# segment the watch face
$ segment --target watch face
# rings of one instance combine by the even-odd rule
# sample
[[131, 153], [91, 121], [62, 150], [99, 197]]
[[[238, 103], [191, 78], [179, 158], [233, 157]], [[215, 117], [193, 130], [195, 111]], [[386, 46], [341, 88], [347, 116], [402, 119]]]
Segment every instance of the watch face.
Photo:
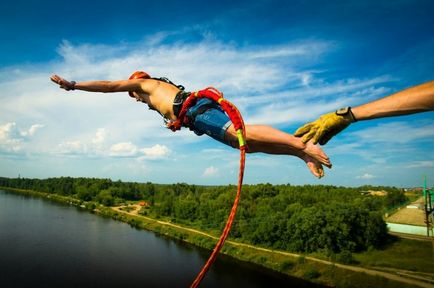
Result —
[[348, 113], [349, 111], [349, 107], [343, 107], [345, 108], [341, 108], [336, 111], [336, 114], [339, 115], [344, 115]]

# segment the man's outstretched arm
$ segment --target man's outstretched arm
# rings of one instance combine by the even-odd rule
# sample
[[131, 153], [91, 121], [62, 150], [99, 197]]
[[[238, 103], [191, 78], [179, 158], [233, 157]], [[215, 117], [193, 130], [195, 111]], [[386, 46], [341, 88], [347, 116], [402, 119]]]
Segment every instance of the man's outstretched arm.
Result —
[[60, 86], [60, 88], [67, 90], [80, 90], [92, 92], [102, 92], [106, 93], [113, 92], [123, 92], [127, 91], [134, 92], [138, 92], [143, 91], [142, 84], [145, 80], [139, 79], [126, 80], [110, 81], [93, 81], [79, 82], [69, 81], [57, 75], [52, 75], [50, 78], [52, 81]]
[[320, 116], [320, 118], [301, 127], [293, 134], [298, 137], [302, 137], [302, 141], [306, 143], [311, 140], [315, 144], [319, 142], [322, 145], [326, 144], [332, 137], [339, 133], [355, 121], [359, 121], [385, 117], [404, 115], [434, 110], [434, 80], [411, 88], [406, 89], [378, 100], [370, 102], [354, 108], [340, 109], [335, 112], [330, 113]]
[[401, 91], [391, 95], [357, 107], [352, 108], [352, 113], [358, 121], [378, 118], [412, 114], [415, 113], [434, 110], [434, 81], [412, 87]]

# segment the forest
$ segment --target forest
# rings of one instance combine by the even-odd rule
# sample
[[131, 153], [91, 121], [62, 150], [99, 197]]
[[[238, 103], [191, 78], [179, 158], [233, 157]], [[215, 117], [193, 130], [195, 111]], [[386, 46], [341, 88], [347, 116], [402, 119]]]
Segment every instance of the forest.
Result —
[[[408, 200], [401, 189], [393, 187], [383, 187], [363, 186], [354, 188], [325, 185], [314, 185], [294, 186], [289, 184], [283, 185], [267, 184], [244, 185], [236, 219], [230, 235], [233, 240], [269, 248], [298, 252], [317, 252], [327, 255], [341, 253], [358, 252], [380, 247], [384, 244], [388, 237], [386, 224], [383, 219], [384, 213], [395, 207], [402, 205]], [[172, 184], [164, 184], [125, 182], [106, 179], [64, 177], [44, 179], [10, 178], [0, 177], [0, 187], [23, 189], [69, 196], [84, 201], [90, 201], [108, 206], [125, 205], [134, 201], [145, 201], [149, 204], [139, 212], [148, 217], [167, 220], [218, 235], [224, 225], [236, 192], [236, 186], [201, 186], [182, 183]], [[372, 196], [362, 191], [387, 191], [387, 196]]]

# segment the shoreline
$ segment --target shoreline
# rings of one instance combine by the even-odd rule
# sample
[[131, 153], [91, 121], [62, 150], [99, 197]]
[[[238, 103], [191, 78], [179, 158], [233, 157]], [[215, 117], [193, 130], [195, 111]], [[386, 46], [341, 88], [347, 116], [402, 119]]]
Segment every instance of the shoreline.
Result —
[[[259, 247], [230, 240], [227, 240], [220, 253], [237, 260], [258, 265], [265, 269], [284, 274], [289, 277], [300, 279], [324, 286], [339, 287], [434, 287], [431, 283], [400, 276], [393, 273], [356, 266], [342, 264], [304, 255]], [[44, 198], [52, 201], [71, 205], [105, 217], [124, 222], [135, 228], [150, 231], [170, 238], [179, 240], [211, 251], [218, 237], [198, 230], [180, 225], [143, 216], [120, 210], [119, 207], [109, 207], [93, 202], [85, 202], [69, 196], [6, 187], [0, 187], [0, 189], [14, 193]], [[355, 283], [362, 286], [354, 286]]]

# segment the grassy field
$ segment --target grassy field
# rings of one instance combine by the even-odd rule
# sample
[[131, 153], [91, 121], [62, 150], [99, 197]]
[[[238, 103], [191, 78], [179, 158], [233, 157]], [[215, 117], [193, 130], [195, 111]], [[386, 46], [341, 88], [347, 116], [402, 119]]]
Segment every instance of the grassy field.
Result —
[[363, 266], [370, 267], [378, 267], [393, 268], [434, 274], [434, 264], [433, 242], [425, 241], [420, 241], [398, 238], [394, 238], [394, 240], [381, 250], [373, 250], [358, 254], [354, 254], [354, 258]]

